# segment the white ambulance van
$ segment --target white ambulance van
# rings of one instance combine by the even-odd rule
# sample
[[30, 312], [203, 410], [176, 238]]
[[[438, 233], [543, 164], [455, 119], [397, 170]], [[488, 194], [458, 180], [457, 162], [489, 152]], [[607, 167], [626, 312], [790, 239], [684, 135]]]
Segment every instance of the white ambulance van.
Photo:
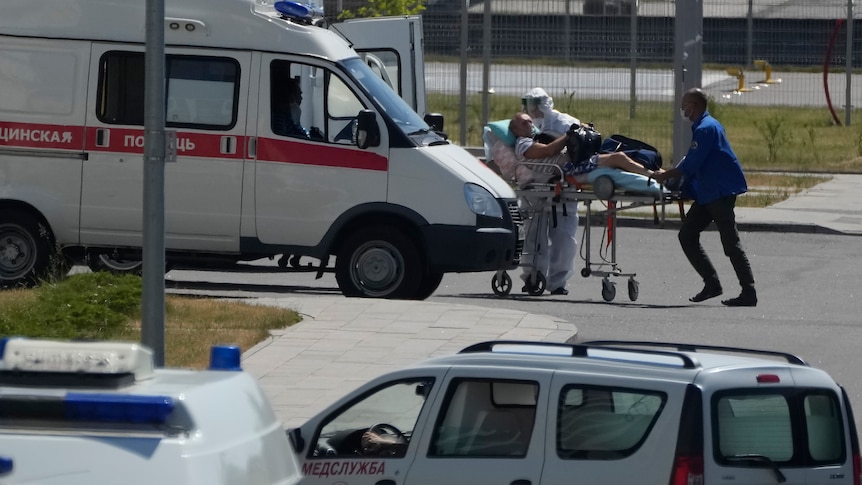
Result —
[[[421, 24], [414, 18], [400, 18], [403, 31], [376, 20], [365, 30], [390, 35], [389, 44], [365, 45], [362, 56], [336, 31], [341, 23], [325, 29], [302, 17], [302, 5], [266, 0], [167, 0], [165, 6], [166, 126], [176, 132], [176, 163], [165, 163], [165, 257], [170, 267], [212, 268], [284, 254], [316, 257], [321, 263], [307, 271], [334, 271], [341, 291], [348, 296], [423, 299], [433, 293], [445, 272], [488, 271], [515, 267], [520, 254], [520, 218], [513, 190], [486, 166], [433, 129], [399, 95], [406, 96], [417, 109], [424, 112], [424, 91], [406, 81], [421, 50]], [[114, 0], [3, 0], [0, 4], [0, 286], [31, 283], [49, 274], [57, 261], [101, 261], [116, 271], [140, 265], [142, 239], [145, 1]], [[398, 37], [402, 31], [414, 37], [414, 43]], [[344, 30], [359, 29], [359, 22], [350, 22]]]
[[235, 347], [213, 347], [210, 370], [154, 369], [152, 351], [137, 344], [118, 342], [73, 342], [5, 338], [0, 341], [0, 483], [5, 485], [22, 484], [61, 485], [120, 484], [290, 485], [299, 482], [299, 469], [282, 425], [255, 378], [239, 369], [240, 351]]

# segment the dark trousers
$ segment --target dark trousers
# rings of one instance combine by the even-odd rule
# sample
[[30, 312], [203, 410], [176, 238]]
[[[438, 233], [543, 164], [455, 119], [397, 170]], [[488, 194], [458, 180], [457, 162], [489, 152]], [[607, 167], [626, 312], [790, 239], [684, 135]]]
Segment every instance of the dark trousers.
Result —
[[735, 210], [736, 196], [728, 196], [704, 205], [693, 203], [685, 217], [678, 235], [682, 249], [694, 269], [703, 279], [705, 285], [721, 285], [716, 271], [700, 242], [700, 234], [708, 227], [711, 222], [715, 222], [725, 254], [729, 258], [744, 291], [754, 290], [754, 279], [750, 264], [741, 244], [735, 220]]

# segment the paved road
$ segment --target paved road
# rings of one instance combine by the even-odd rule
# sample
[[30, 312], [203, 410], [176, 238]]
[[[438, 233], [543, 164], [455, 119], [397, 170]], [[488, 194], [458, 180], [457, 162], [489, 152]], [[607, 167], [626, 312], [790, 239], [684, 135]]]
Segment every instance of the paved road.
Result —
[[[494, 93], [518, 96], [522, 95], [526, 86], [541, 86], [558, 98], [574, 93], [577, 99], [605, 99], [628, 100], [630, 96], [630, 70], [625, 68], [607, 68], [492, 65], [490, 69], [489, 84]], [[758, 83], [767, 79], [763, 71], [747, 72], [744, 86], [751, 92], [738, 93], [739, 80], [725, 71], [707, 70], [702, 73], [702, 84], [709, 95], [722, 103], [731, 104], [793, 106], [827, 106], [822, 73], [773, 73], [769, 78], [780, 83], [770, 84]], [[636, 94], [638, 101], [672, 101], [674, 93], [673, 70], [639, 69], [636, 75]], [[426, 89], [430, 92], [439, 92], [456, 95], [460, 92], [459, 64], [454, 63], [427, 62], [426, 67]], [[846, 76], [841, 68], [834, 68], [826, 78], [831, 102], [837, 111], [844, 108], [846, 97]], [[471, 64], [468, 68], [467, 93], [482, 93], [482, 64]], [[862, 90], [856, 88], [851, 95], [852, 106], [862, 106]], [[862, 86], [862, 74], [854, 74], [851, 80], [851, 86]]]
[[[627, 301], [624, 279], [619, 282], [618, 296], [611, 304], [602, 301], [599, 278], [574, 277], [569, 297], [530, 297], [517, 292], [505, 298], [496, 297], [490, 288], [490, 273], [446, 274], [439, 290], [426, 302], [413, 305], [438, 304], [445, 308], [466, 307], [490, 311], [547, 316], [549, 321], [564, 321], [575, 325], [579, 339], [621, 339], [682, 341], [779, 349], [796, 353], [825, 369], [848, 387], [855, 409], [862, 409], [862, 356], [858, 351], [858, 342], [862, 342], [862, 322], [858, 319], [862, 293], [858, 284], [862, 261], [858, 256], [859, 237], [822, 234], [755, 232], [743, 234], [758, 284], [760, 303], [757, 308], [725, 308], [716, 300], [691, 305], [686, 299], [699, 289], [700, 283], [677, 247], [675, 231], [624, 227], [618, 232], [618, 261], [624, 271], [637, 273], [641, 294], [636, 302]], [[268, 298], [270, 302], [343, 302], [341, 312], [323, 317], [325, 327], [365, 301], [351, 302], [341, 297], [331, 273], [316, 281], [313, 274], [268, 273], [250, 274], [173, 271], [168, 276], [172, 286], [235, 297]], [[728, 261], [723, 257], [716, 233], [705, 234], [706, 251], [713, 255], [728, 294], [738, 290]], [[375, 319], [390, 318], [397, 329], [399, 317], [409, 326], [417, 317], [410, 307], [392, 301], [393, 309], [379, 312]], [[282, 392], [286, 384], [277, 372], [269, 385]], [[395, 365], [407, 363], [404, 349], [393, 349], [392, 354], [399, 357]], [[328, 389], [324, 401], [340, 390]], [[255, 371], [265, 377], [265, 367], [257, 366]], [[592, 231], [598, 245], [602, 232]], [[421, 351], [413, 356], [414, 360], [422, 358]], [[302, 367], [301, 361], [286, 366]], [[319, 351], [329, 347], [322, 341]], [[415, 340], [408, 348], [418, 348]], [[280, 404], [288, 409], [291, 401]], [[379, 355], [374, 358], [384, 360], [388, 357]]]

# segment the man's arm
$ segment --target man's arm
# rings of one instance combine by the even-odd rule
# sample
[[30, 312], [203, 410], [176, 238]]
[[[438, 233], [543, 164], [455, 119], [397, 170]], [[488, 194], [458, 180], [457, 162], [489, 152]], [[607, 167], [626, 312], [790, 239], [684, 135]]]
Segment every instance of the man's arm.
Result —
[[563, 135], [548, 144], [546, 144], [535, 142], [524, 152], [524, 157], [530, 159], [537, 159], [550, 157], [559, 154], [565, 146], [566, 142], [566, 135]]

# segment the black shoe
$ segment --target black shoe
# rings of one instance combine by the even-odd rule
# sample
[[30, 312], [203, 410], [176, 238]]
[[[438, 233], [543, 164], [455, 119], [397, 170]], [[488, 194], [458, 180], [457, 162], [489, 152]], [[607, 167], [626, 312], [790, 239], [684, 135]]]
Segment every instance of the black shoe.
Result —
[[738, 297], [722, 301], [722, 304], [733, 307], [755, 307], [757, 304], [757, 298], [756, 293], [743, 291]]
[[561, 287], [551, 291], [551, 295], [568, 295], [569, 291], [565, 288]]
[[705, 286], [703, 290], [693, 297], [689, 298], [689, 301], [694, 302], [700, 302], [721, 295], [723, 292], [721, 286], [713, 286], [709, 285]]

